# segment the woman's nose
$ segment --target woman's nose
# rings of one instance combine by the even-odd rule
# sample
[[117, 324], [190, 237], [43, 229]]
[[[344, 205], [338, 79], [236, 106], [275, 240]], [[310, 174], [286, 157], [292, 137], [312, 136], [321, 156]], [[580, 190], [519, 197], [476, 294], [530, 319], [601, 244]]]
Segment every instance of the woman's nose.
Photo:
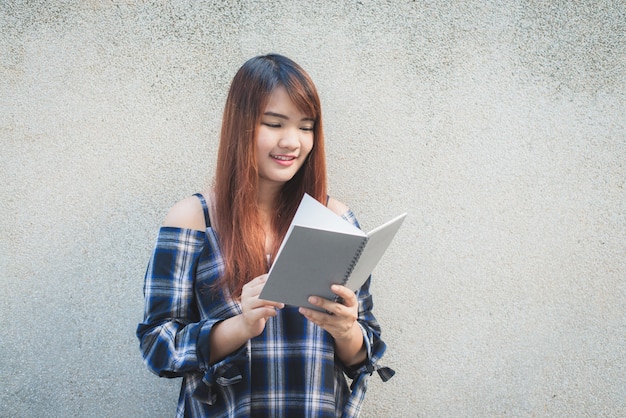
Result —
[[282, 130], [282, 134], [278, 146], [289, 149], [296, 149], [299, 145], [299, 139], [300, 129], [294, 129], [291, 128]]

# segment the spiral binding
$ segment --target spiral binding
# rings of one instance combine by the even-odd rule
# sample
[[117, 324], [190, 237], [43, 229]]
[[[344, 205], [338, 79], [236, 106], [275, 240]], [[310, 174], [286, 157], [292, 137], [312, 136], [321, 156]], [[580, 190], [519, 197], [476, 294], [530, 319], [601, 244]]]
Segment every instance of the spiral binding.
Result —
[[358, 248], [348, 267], [348, 269], [343, 279], [342, 285], [344, 285], [348, 282], [349, 278], [353, 271], [360, 258], [365, 247], [367, 243], [368, 239], [364, 239]]
[[[357, 249], [357, 250], [349, 265], [347, 270], [343, 278], [342, 285], [345, 285], [348, 281], [354, 269], [360, 258], [367, 243], [368, 239], [366, 237]], [[339, 297], [340, 296], [335, 296], [333, 301], [339, 303], [343, 303], [343, 298]]]

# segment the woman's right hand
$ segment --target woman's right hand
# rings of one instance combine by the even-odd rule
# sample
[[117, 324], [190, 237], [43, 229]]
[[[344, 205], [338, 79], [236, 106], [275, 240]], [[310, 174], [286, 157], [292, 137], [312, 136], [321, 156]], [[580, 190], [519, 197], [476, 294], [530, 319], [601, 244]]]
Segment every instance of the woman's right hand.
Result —
[[277, 315], [276, 309], [282, 309], [285, 304], [261, 299], [260, 300], [259, 296], [268, 278], [268, 274], [264, 274], [252, 280], [243, 286], [241, 298], [241, 304], [242, 312], [241, 317], [243, 325], [246, 329], [246, 333], [252, 338], [260, 335], [263, 331], [268, 318]]
[[268, 318], [277, 315], [276, 309], [282, 309], [285, 304], [259, 299], [260, 293], [267, 280], [267, 273], [255, 278], [245, 285], [242, 290], [241, 301], [242, 313], [215, 324], [209, 337], [210, 351], [210, 362], [212, 364], [222, 359], [243, 345], [250, 339], [259, 335], [263, 332]]

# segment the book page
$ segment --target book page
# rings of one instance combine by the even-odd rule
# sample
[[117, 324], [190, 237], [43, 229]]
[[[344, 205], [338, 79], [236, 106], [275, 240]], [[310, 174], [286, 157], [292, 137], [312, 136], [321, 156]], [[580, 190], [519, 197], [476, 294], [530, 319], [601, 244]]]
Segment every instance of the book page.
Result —
[[300, 204], [292, 222], [293, 225], [300, 225], [308, 227], [357, 235], [365, 237], [365, 233], [319, 202], [309, 195], [305, 194]]

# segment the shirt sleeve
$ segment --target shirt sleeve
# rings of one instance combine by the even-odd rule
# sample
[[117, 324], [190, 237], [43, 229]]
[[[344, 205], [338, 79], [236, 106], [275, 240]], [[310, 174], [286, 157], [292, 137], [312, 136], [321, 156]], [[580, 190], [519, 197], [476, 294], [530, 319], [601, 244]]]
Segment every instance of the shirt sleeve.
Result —
[[359, 311], [357, 320], [363, 334], [367, 356], [365, 360], [361, 363], [351, 367], [344, 366], [344, 370], [347, 376], [354, 380], [363, 374], [371, 375], [376, 370], [384, 382], [388, 380], [396, 373], [387, 367], [382, 367], [378, 363], [383, 356], [386, 350], [386, 345], [381, 336], [381, 329], [379, 324], [372, 312], [373, 306], [373, 298], [369, 291], [371, 280], [371, 276], [357, 292], [357, 296], [359, 307]]
[[204, 247], [204, 233], [196, 230], [165, 227], [161, 227], [156, 244], [146, 272], [144, 286], [144, 321], [138, 325], [136, 334], [140, 342], [140, 348], [144, 362], [150, 371], [162, 377], [177, 377], [187, 373], [209, 369], [209, 334], [214, 324], [225, 318], [220, 318], [200, 320], [194, 290], [198, 262]]

